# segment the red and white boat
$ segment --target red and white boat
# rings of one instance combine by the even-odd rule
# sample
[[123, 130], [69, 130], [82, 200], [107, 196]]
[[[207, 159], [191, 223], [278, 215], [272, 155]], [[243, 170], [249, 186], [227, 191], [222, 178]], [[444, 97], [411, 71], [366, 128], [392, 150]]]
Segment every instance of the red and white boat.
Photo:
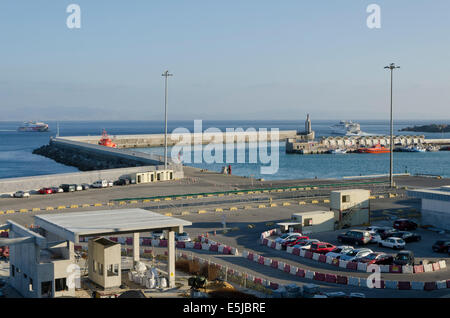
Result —
[[112, 143], [111, 137], [110, 139], [107, 133], [103, 128], [102, 137], [98, 143], [100, 145], [108, 147], [117, 148], [117, 146], [113, 141]]

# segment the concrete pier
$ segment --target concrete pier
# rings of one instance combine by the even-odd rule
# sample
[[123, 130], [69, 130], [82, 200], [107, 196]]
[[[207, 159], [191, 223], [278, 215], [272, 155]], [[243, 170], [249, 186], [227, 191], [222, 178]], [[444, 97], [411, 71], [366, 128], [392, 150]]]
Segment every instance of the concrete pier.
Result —
[[[294, 130], [279, 131], [277, 136], [272, 136], [269, 129], [267, 132], [260, 131], [226, 132], [219, 132], [215, 133], [209, 132], [201, 133], [179, 134], [168, 134], [168, 146], [172, 146], [179, 143], [201, 144], [216, 143], [233, 143], [258, 141], [284, 141], [290, 138], [295, 138], [298, 133]], [[111, 140], [116, 143], [118, 148], [137, 148], [160, 147], [164, 146], [164, 134], [145, 134], [143, 135], [110, 135]], [[54, 140], [64, 141], [79, 142], [96, 145], [102, 136], [71, 136], [69, 137], [59, 137]]]

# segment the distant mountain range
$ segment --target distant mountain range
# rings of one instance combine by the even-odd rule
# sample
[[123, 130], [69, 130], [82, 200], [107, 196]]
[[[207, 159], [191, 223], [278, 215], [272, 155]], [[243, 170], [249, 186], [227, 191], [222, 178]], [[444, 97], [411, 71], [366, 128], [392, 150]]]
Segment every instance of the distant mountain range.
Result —
[[398, 131], [408, 131], [419, 132], [438, 133], [443, 133], [450, 132], [450, 125], [444, 124], [431, 124], [429, 125], [417, 126], [411, 127], [407, 127], [400, 130]]

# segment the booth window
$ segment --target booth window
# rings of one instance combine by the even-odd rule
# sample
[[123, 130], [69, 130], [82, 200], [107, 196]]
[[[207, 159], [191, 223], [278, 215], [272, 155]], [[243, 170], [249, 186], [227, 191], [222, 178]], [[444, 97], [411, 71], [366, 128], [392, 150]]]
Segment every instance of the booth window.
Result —
[[312, 218], [306, 218], [304, 221], [304, 226], [312, 226]]
[[343, 195], [342, 197], [342, 201], [343, 203], [350, 202], [350, 195]]
[[67, 290], [66, 279], [67, 278], [61, 278], [59, 279], [55, 279], [55, 291], [57, 292]]

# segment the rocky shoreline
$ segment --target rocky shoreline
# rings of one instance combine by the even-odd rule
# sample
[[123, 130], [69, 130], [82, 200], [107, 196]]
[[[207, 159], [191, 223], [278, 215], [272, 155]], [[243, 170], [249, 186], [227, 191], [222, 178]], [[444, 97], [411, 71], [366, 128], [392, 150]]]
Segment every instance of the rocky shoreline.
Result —
[[438, 133], [445, 133], [450, 132], [450, 125], [444, 124], [431, 124], [429, 125], [417, 126], [411, 127], [407, 127], [400, 130], [398, 131], [406, 131], [419, 132]]
[[101, 156], [95, 156], [95, 154], [90, 154], [88, 155], [83, 153], [68, 149], [63, 150], [57, 147], [50, 145], [45, 145], [32, 151], [32, 153], [46, 157], [64, 165], [76, 167], [81, 171], [103, 170], [108, 169], [122, 168], [142, 166], [144, 165], [137, 162], [128, 161], [121, 159], [106, 159]]

